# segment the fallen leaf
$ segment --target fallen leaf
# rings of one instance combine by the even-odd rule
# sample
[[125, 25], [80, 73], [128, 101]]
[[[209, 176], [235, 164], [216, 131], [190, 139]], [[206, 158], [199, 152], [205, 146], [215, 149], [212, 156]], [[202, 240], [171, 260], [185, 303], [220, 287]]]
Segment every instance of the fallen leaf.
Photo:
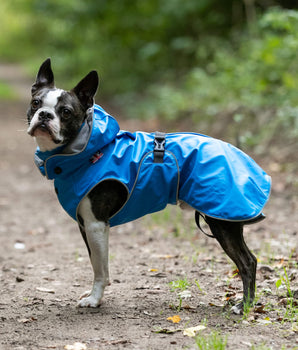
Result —
[[168, 321], [172, 321], [174, 323], [178, 323], [182, 320], [181, 319], [179, 315], [175, 315], [167, 318]]
[[188, 305], [190, 304], [186, 304], [182, 306], [182, 308], [190, 311], [195, 310], [198, 308]]
[[130, 341], [125, 339], [121, 340], [108, 341], [107, 344], [109, 345], [113, 345], [126, 344], [130, 343]]
[[256, 305], [254, 308], [254, 312], [263, 314], [267, 312], [264, 310], [265, 305], [263, 304], [259, 305]]
[[69, 350], [87, 350], [87, 346], [86, 345], [82, 343], [77, 342], [72, 345], [66, 345], [65, 344], [64, 349]]
[[183, 331], [183, 335], [185, 335], [189, 337], [195, 337], [199, 331], [204, 330], [206, 327], [202, 325], [197, 325], [199, 326], [193, 327], [188, 328]]
[[153, 313], [151, 313], [145, 310], [143, 313], [148, 316], [153, 317], [156, 315]]
[[259, 320], [258, 318], [257, 323], [265, 325], [270, 324], [272, 323], [269, 318], [265, 318], [265, 319], [262, 320], [262, 319]]
[[149, 272], [157, 272], [158, 270], [159, 269], [151, 268], [153, 269], [149, 269]]
[[32, 318], [27, 318], [19, 319], [18, 322], [21, 323], [30, 323], [37, 320], [35, 317], [30, 317]]
[[37, 287], [36, 290], [41, 292], [55, 294], [55, 291], [52, 289], [45, 288], [41, 287]]

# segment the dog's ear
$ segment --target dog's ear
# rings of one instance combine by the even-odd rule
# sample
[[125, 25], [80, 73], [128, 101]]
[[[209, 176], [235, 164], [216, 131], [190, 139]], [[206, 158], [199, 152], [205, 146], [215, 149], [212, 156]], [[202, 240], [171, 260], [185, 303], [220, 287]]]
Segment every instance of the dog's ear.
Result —
[[44, 61], [40, 67], [36, 78], [36, 82], [32, 85], [32, 87], [31, 91], [32, 95], [39, 89], [44, 87], [53, 88], [54, 88], [54, 77], [53, 72], [51, 66], [51, 59], [49, 58]]
[[94, 102], [94, 97], [96, 93], [98, 87], [99, 81], [98, 75], [96, 71], [91, 71], [88, 75], [83, 78], [71, 91], [75, 93], [83, 107], [87, 110], [89, 108], [93, 106]]

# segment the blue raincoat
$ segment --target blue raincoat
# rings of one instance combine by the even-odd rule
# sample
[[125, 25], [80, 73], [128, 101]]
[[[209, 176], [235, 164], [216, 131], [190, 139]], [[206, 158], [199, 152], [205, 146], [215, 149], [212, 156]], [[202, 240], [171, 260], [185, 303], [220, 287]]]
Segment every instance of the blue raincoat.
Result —
[[144, 215], [161, 210], [168, 204], [177, 204], [178, 200], [184, 201], [196, 210], [211, 217], [232, 221], [248, 221], [260, 215], [269, 197], [271, 184], [271, 178], [247, 155], [230, 144], [204, 135], [193, 133], [166, 133], [163, 162], [154, 163], [154, 134], [142, 132], [131, 133], [119, 130], [118, 122], [99, 106], [95, 105], [89, 112], [87, 118], [75, 140], [64, 148], [58, 148], [50, 152], [41, 152], [38, 148], [35, 155], [35, 161], [42, 174], [49, 179], [53, 179], [57, 195], [62, 206], [71, 217], [77, 220], [77, 209], [82, 199], [100, 182], [111, 178], [122, 183], [127, 191], [127, 200], [123, 207], [109, 220], [111, 227], [134, 220]]

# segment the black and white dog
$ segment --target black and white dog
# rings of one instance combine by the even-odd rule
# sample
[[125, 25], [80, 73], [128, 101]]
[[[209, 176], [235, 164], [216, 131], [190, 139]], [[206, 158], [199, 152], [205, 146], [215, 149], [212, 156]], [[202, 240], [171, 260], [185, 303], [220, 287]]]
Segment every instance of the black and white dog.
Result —
[[[49, 58], [40, 67], [36, 80], [32, 87], [32, 100], [27, 114], [28, 120], [28, 134], [35, 138], [38, 146], [38, 156], [36, 162], [41, 171], [50, 179], [55, 178], [55, 186], [60, 201], [64, 207], [71, 206], [73, 202], [77, 202], [74, 209], [69, 209], [69, 213], [74, 210], [76, 214], [71, 215], [78, 221], [80, 230], [87, 246], [94, 273], [94, 280], [92, 290], [82, 295], [78, 303], [79, 307], [96, 307], [100, 304], [105, 288], [109, 283], [108, 250], [109, 225], [112, 217], [128, 202], [133, 200], [132, 191], [122, 181], [107, 176], [91, 187], [79, 198], [69, 198], [69, 193], [59, 197], [59, 191], [63, 191], [72, 180], [68, 180], [65, 174], [70, 173], [69, 179], [73, 177], [73, 173], [77, 172], [79, 177], [85, 172], [90, 171], [80, 165], [80, 154], [88, 151], [88, 145], [80, 145], [83, 135], [89, 135], [92, 130], [92, 122], [94, 107], [94, 96], [98, 87], [98, 76], [96, 71], [92, 71], [84, 78], [70, 92], [55, 87], [53, 74]], [[243, 224], [257, 222], [263, 218], [262, 209], [269, 196], [270, 188], [270, 179], [265, 175], [265, 198], [258, 202], [258, 214], [242, 220], [238, 219], [233, 220], [225, 217], [219, 218], [214, 215], [208, 215], [209, 211], [201, 211], [194, 205], [190, 204], [196, 211], [196, 221], [199, 226], [199, 216], [203, 215], [213, 234], [229, 257], [234, 261], [238, 268], [243, 282], [243, 301], [234, 308], [235, 313], [240, 313], [243, 307], [243, 302], [253, 303], [255, 294], [256, 271], [257, 261], [246, 245], [243, 236]], [[111, 142], [103, 142], [104, 136], [99, 142], [103, 143], [98, 151], [87, 157], [91, 164], [98, 164], [106, 158], [114, 155], [108, 155], [108, 149], [113, 142], [114, 148], [120, 137], [114, 123], [102, 109], [97, 109], [101, 115], [98, 122], [104, 125], [104, 133], [114, 133]], [[176, 160], [172, 151], [165, 150], [165, 144], [171, 147], [173, 134], [166, 136], [166, 144], [163, 134], [160, 140], [150, 134], [140, 133], [138, 137], [149, 139], [148, 144], [155, 145], [156, 154], [148, 151], [148, 161], [157, 154]], [[179, 181], [184, 177], [182, 168], [177, 175], [172, 175], [178, 177], [177, 184], [177, 203], [181, 199], [180, 195], [183, 191], [183, 187]], [[134, 152], [132, 144], [138, 136], [126, 132], [120, 135], [129, 139], [129, 152]], [[178, 134], [187, 142], [187, 138], [202, 137], [196, 134]], [[149, 169], [162, 163], [160, 158], [156, 160], [152, 158], [151, 165], [146, 165]], [[187, 146], [192, 155], [193, 141]], [[219, 191], [214, 190], [214, 197], [220, 196]], [[249, 175], [244, 182], [245, 187], [251, 177]], [[162, 196], [162, 188], [158, 188], [158, 196]], [[69, 157], [76, 162], [67, 163]], [[125, 146], [119, 145], [122, 154]], [[246, 169], [241, 172], [242, 181]], [[185, 197], [195, 194], [185, 193]], [[210, 189], [207, 195], [212, 197]], [[194, 162], [190, 168], [195, 169]], [[233, 186], [228, 190], [230, 195]], [[264, 175], [259, 171], [259, 177]], [[218, 206], [224, 200], [220, 199]], [[100, 168], [104, 169], [104, 162]], [[138, 210], [137, 203], [134, 208]], [[201, 143], [205, 143], [205, 137]], [[142, 160], [146, 157], [142, 154]], [[206, 142], [210, 142], [209, 137]]]

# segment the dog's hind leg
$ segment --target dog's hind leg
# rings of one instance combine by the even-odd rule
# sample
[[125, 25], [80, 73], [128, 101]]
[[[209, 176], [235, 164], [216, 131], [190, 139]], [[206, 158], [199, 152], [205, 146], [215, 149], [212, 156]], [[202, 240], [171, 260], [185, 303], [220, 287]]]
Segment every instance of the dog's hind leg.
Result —
[[243, 303], [253, 304], [255, 293], [256, 273], [257, 261], [255, 257], [248, 248], [244, 240], [243, 233], [243, 222], [230, 222], [216, 219], [206, 216], [205, 219], [210, 228], [212, 233], [226, 253], [235, 263], [239, 271], [243, 284], [243, 301], [239, 304], [233, 307], [233, 312], [240, 314], [243, 310]]

